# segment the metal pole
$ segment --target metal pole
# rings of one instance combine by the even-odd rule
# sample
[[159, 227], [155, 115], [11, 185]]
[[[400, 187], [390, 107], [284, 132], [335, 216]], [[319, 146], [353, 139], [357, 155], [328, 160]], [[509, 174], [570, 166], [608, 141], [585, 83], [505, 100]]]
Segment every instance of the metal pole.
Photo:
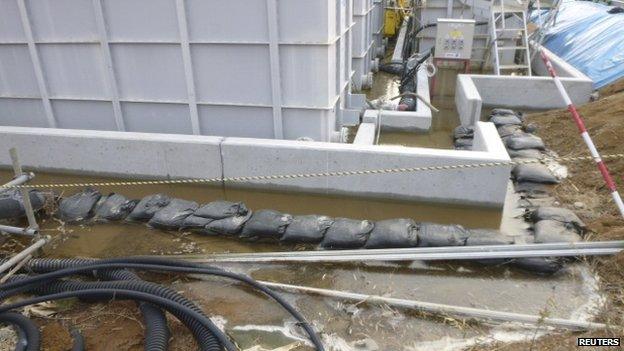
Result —
[[471, 318], [488, 321], [511, 322], [518, 322], [526, 324], [539, 325], [543, 325], [574, 330], [593, 330], [606, 328], [605, 324], [564, 319], [543, 317], [534, 315], [507, 312], [433, 303], [371, 295], [316, 288], [284, 284], [262, 281], [258, 281], [267, 287], [284, 291], [295, 292], [300, 292], [336, 298], [356, 302], [362, 302], [385, 305], [421, 311], [439, 315], [447, 315], [464, 318]]
[[51, 238], [48, 236], [38, 240], [33, 244], [19, 253], [12, 257], [0, 266], [0, 273], [2, 273], [10, 268], [14, 265], [17, 264], [23, 260], [28, 256], [31, 255], [39, 249], [43, 247]]
[[277, 257], [300, 256], [335, 256], [358, 255], [369, 255], [374, 256], [384, 254], [391, 254], [402, 253], [407, 254], [463, 252], [480, 252], [513, 251], [548, 250], [565, 249], [589, 249], [612, 248], [619, 248], [624, 249], [624, 240], [619, 241], [607, 241], [585, 242], [532, 244], [498, 245], [470, 246], [419, 247], [415, 248], [366, 249], [342, 250], [304, 251], [269, 252], [247, 253], [238, 253], [218, 254], [207, 256], [210, 258], [227, 258], [250, 257]]
[[14, 178], [14, 179], [7, 183], [2, 186], [2, 188], [9, 188], [15, 186], [21, 185], [29, 181], [35, 177], [34, 173], [30, 172], [32, 173], [24, 173]]
[[[19, 188], [22, 195], [25, 212], [28, 220], [29, 225], [29, 229], [39, 230], [39, 227], [35, 218], [33, 208], [30, 200], [29, 191], [27, 188]], [[24, 174], [18, 157], [16, 148], [10, 148], [10, 154], [11, 158], [15, 175], [18, 177]]]
[[10, 226], [2, 225], [0, 225], [0, 232], [4, 232], [9, 234], [20, 235], [34, 236], [38, 234], [39, 232], [38, 230], [31, 228], [22, 228]]
[[624, 219], [624, 203], [621, 198], [614, 181], [606, 165], [602, 159], [593, 141], [588, 133], [583, 119], [568, 94], [556, 72], [550, 60], [540, 45], [538, 48], [542, 59], [554, 82], [576, 125], [580, 132], [583, 139], [596, 163], [599, 170], [604, 180], [621, 215]]
[[361, 254], [357, 255], [342, 255], [338, 252], [333, 255], [316, 255], [299, 256], [295, 255], [287, 256], [267, 256], [263, 257], [251, 256], [229, 257], [225, 256], [217, 257], [208, 257], [194, 260], [200, 262], [221, 262], [244, 263], [277, 262], [341, 262], [364, 261], [412, 261], [417, 260], [426, 261], [449, 260], [472, 260], [495, 259], [530, 258], [561, 257], [571, 257], [592, 256], [613, 255], [621, 252], [623, 248], [601, 248], [597, 249], [568, 249], [546, 250], [501, 251], [485, 252], [452, 252], [430, 253], [392, 253], [373, 255], [365, 252], [369, 250], [361, 250]]

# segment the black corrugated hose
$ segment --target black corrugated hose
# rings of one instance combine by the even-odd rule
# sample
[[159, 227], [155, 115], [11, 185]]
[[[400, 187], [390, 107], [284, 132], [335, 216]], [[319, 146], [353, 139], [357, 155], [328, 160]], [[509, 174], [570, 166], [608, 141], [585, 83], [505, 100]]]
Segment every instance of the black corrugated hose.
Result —
[[[75, 267], [66, 267], [70, 263], [66, 260], [31, 260], [24, 270], [41, 271], [49, 271], [47, 273], [16, 280], [0, 286], [0, 292], [5, 295], [17, 293], [34, 288], [43, 284], [58, 287], [70, 287], [81, 290], [69, 291], [48, 295], [7, 306], [0, 307], [0, 311], [4, 311], [8, 308], [30, 304], [34, 301], [44, 301], [48, 298], [53, 299], [66, 298], [61, 296], [100, 298], [115, 298], [136, 299], [146, 302], [154, 303], [180, 318], [193, 319], [205, 329], [210, 330], [227, 350], [234, 350], [235, 346], [229, 340], [208, 318], [179, 300], [175, 301], [163, 296], [170, 296], [162, 290], [154, 288], [158, 285], [145, 282], [131, 281], [119, 281], [94, 283], [74, 282], [67, 282], [67, 286], [50, 284], [58, 279], [73, 275], [95, 272], [96, 277], [111, 271], [127, 269], [135, 269], [149, 271], [215, 275], [241, 281], [259, 290], [279, 303], [291, 314], [306, 331], [317, 350], [324, 350], [321, 340], [312, 327], [301, 314], [279, 295], [263, 285], [246, 276], [199, 264], [161, 258], [133, 257], [127, 258], [100, 260], [96, 261], [92, 260]], [[79, 264], [75, 260], [71, 264]]]
[[17, 351], [40, 351], [40, 342], [41, 338], [39, 330], [36, 324], [28, 318], [20, 314], [5, 311], [4, 313], [0, 313], [0, 323], [12, 325], [15, 329], [18, 337], [17, 343], [15, 349]]

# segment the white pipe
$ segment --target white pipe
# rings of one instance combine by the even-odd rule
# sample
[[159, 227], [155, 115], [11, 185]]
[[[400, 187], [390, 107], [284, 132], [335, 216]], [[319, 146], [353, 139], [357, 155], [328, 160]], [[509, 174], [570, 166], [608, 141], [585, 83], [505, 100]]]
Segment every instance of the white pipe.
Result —
[[599, 249], [571, 249], [549, 250], [521, 251], [472, 252], [462, 252], [426, 253], [418, 254], [410, 253], [406, 254], [402, 253], [371, 255], [366, 253], [367, 250], [362, 250], [362, 253], [358, 255], [341, 255], [338, 253], [332, 256], [318, 255], [320, 256], [299, 256], [295, 255], [287, 256], [278, 256], [256, 257], [252, 256], [244, 257], [208, 257], [196, 260], [200, 262], [222, 262], [245, 263], [274, 262], [342, 262], [365, 261], [414, 261], [465, 260], [501, 259], [524, 258], [570, 257], [614, 255], [620, 253], [624, 249], [618, 248], [603, 248]]
[[9, 188], [15, 186], [21, 185], [31, 180], [35, 177], [34, 173], [30, 172], [31, 173], [25, 173], [18, 176], [12, 180], [2, 186], [2, 188]]
[[0, 266], [0, 273], [2, 273], [10, 268], [14, 265], [17, 264], [23, 260], [28, 256], [32, 254], [45, 245], [50, 239], [49, 235], [45, 237], [38, 240], [33, 244], [19, 253], [15, 255], [8, 260]]
[[38, 234], [38, 230], [33, 228], [24, 228], [9, 226], [4, 225], [0, 225], [0, 232], [4, 232], [9, 234], [33, 236]]
[[371, 295], [324, 289], [284, 284], [262, 281], [258, 281], [269, 288], [286, 291], [295, 292], [300, 292], [336, 298], [360, 303], [363, 302], [374, 304], [386, 305], [438, 314], [492, 321], [507, 322], [519, 322], [524, 324], [539, 325], [544, 325], [561, 328], [575, 330], [593, 330], [606, 328], [605, 324], [548, 317], [499, 311], [425, 302]]

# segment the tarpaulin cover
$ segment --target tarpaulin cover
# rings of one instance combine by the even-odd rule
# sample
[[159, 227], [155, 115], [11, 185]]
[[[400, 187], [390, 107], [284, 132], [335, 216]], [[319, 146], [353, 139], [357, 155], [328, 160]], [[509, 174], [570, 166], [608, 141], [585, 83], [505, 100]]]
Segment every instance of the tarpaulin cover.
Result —
[[[555, 26], [549, 28], [545, 34], [544, 46], [591, 78], [594, 82], [594, 88], [598, 89], [616, 81], [624, 76], [624, 13], [607, 13], [613, 7], [586, 1], [563, 0], [556, 18]], [[539, 23], [538, 12], [534, 11], [531, 16], [531, 21]]]

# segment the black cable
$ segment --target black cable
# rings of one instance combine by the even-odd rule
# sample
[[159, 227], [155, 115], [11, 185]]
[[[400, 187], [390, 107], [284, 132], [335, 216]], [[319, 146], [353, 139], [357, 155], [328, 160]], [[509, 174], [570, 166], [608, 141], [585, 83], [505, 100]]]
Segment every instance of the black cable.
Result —
[[0, 313], [0, 323], [10, 324], [15, 328], [18, 338], [15, 350], [34, 351], [39, 351], [40, 347], [41, 337], [40, 332], [36, 324], [28, 318], [18, 313], [8, 312], [5, 309], [4, 313]]
[[[2, 286], [0, 286], [0, 290], [7, 290], [49, 281], [71, 275], [79, 274], [83, 272], [126, 268], [144, 270], [214, 275], [229, 278], [243, 282], [261, 291], [284, 307], [298, 322], [304, 329], [309, 336], [312, 342], [319, 351], [324, 351], [324, 347], [319, 337], [312, 327], [300, 313], [285, 300], [275, 292], [265, 286], [246, 276], [225, 271], [220, 269], [192, 263], [167, 259], [147, 257], [130, 257], [132, 258], [113, 259], [98, 261], [101, 263], [84, 266], [64, 269], [31, 277], [21, 281], [6, 283]], [[127, 263], [129, 262], [139, 262], [137, 263]]]
[[72, 334], [73, 340], [72, 351], [84, 351], [86, 346], [85, 345], [85, 340], [80, 330], [73, 328], [70, 332], [71, 336]]
[[176, 302], [157, 296], [146, 293], [135, 291], [119, 289], [89, 289], [84, 290], [65, 292], [31, 298], [5, 305], [0, 305], [0, 313], [38, 303], [57, 300], [77, 297], [82, 298], [105, 299], [126, 299], [139, 300], [156, 305], [164, 309], [173, 314], [177, 310], [182, 310], [207, 328], [215, 328], [211, 331], [217, 336], [227, 351], [238, 351], [237, 347], [229, 340], [222, 331], [215, 327], [208, 318]]

